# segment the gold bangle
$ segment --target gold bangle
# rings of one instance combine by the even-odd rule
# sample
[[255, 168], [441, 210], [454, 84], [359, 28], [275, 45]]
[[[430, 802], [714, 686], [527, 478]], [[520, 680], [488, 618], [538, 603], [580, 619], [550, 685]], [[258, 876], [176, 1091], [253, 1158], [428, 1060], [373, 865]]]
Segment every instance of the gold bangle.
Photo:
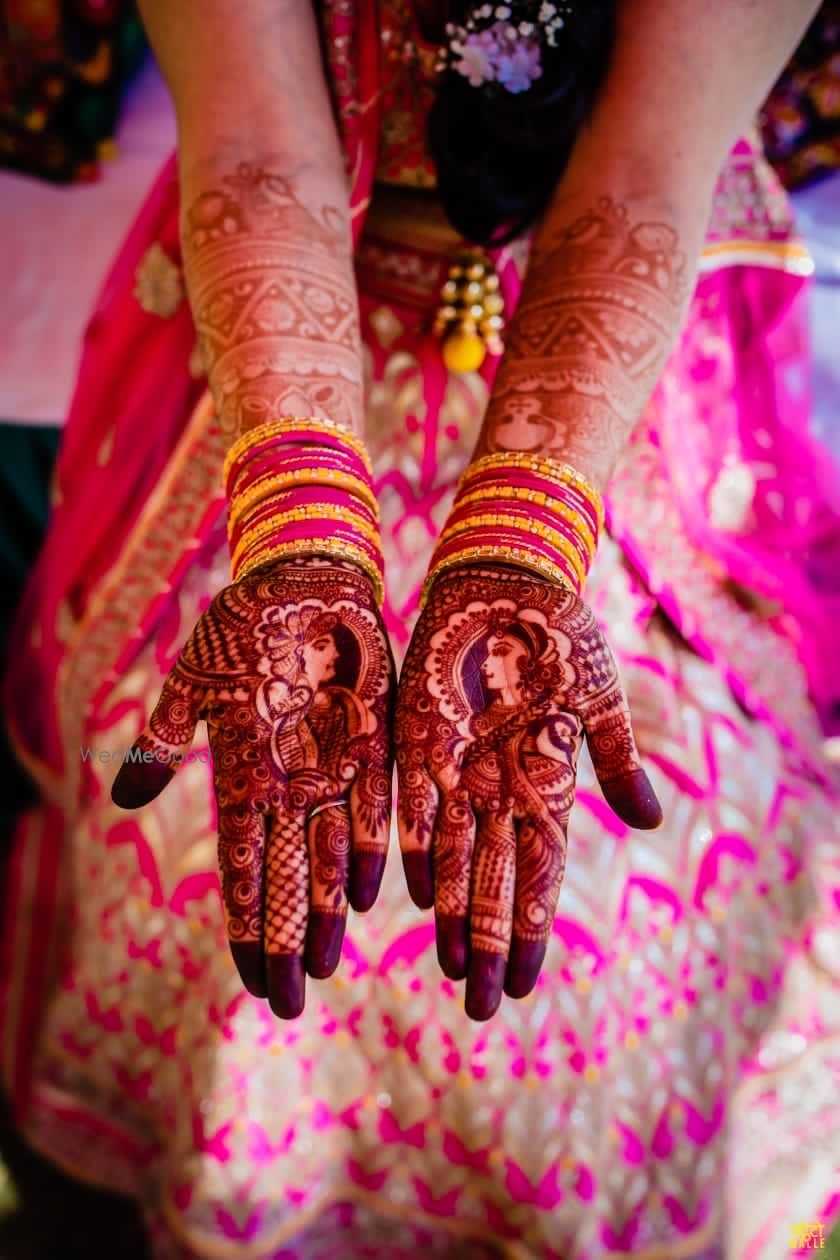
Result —
[[432, 565], [423, 585], [419, 604], [421, 611], [425, 606], [435, 580], [449, 569], [472, 562], [497, 563], [510, 563], [527, 571], [534, 576], [546, 578], [556, 585], [563, 587], [575, 595], [579, 595], [580, 591], [575, 591], [567, 576], [560, 567], [541, 557], [536, 557], [528, 551], [507, 547], [500, 553], [500, 549], [489, 543], [468, 548]]
[[[296, 503], [294, 496], [267, 495], [264, 501], [252, 505], [251, 512], [243, 512], [229, 519], [228, 536], [231, 541], [235, 529], [241, 529], [243, 537], [252, 534], [255, 529], [265, 534], [263, 526], [267, 520], [283, 515], [290, 520], [317, 520], [318, 516], [328, 519], [357, 519], [372, 536], [379, 537], [380, 521], [365, 504], [353, 500], [345, 504], [318, 503], [306, 504]], [[249, 517], [262, 510], [271, 512], [270, 517], [264, 515], [260, 521], [249, 524]]]
[[523, 467], [534, 472], [552, 477], [561, 482], [575, 485], [593, 506], [599, 523], [599, 528], [603, 527], [604, 513], [602, 497], [587, 478], [572, 466], [547, 455], [538, 455], [528, 452], [513, 452], [501, 451], [484, 456], [469, 465], [462, 476], [459, 487], [466, 486], [478, 474], [487, 470]]
[[586, 536], [584, 540], [588, 551], [594, 556], [597, 549], [597, 542], [588, 520], [580, 513], [561, 500], [555, 499], [544, 492], [531, 490], [527, 491], [513, 486], [494, 487], [489, 501], [484, 491], [477, 491], [457, 497], [453, 505], [453, 510], [458, 509], [467, 504], [482, 503], [490, 506], [495, 499], [510, 500], [520, 503], [533, 503], [546, 508], [569, 523]]
[[377, 548], [381, 545], [379, 531], [370, 525], [367, 521], [350, 510], [329, 505], [311, 505], [304, 508], [297, 508], [286, 511], [278, 511], [256, 525], [245, 530], [234, 551], [232, 560], [235, 565], [243, 555], [251, 550], [263, 538], [281, 529], [284, 525], [312, 519], [314, 512], [313, 530], [319, 520], [338, 521], [351, 526], [356, 533], [363, 537]]
[[[570, 539], [561, 533], [548, 527], [535, 523], [531, 531], [519, 518], [502, 515], [485, 514], [468, 518], [444, 529], [440, 537], [440, 543], [448, 542], [462, 534], [470, 532], [474, 527], [490, 527], [514, 530], [525, 535], [529, 532], [546, 541], [568, 559], [580, 584], [584, 582], [588, 568]], [[589, 558], [590, 566], [595, 552], [591, 552]]]
[[362, 461], [368, 473], [372, 475], [372, 468], [369, 454], [362, 439], [345, 427], [334, 422], [317, 417], [284, 417], [279, 419], [268, 421], [245, 432], [237, 439], [228, 451], [223, 466], [223, 485], [227, 483], [230, 470], [235, 461], [255, 445], [264, 439], [296, 432], [304, 426], [314, 431], [339, 436], [344, 444], [356, 453]]
[[337, 488], [348, 491], [367, 507], [375, 517], [379, 520], [379, 505], [371, 490], [362, 479], [351, 474], [335, 470], [331, 472], [307, 469], [294, 472], [269, 474], [255, 482], [240, 495], [235, 495], [231, 498], [228, 518], [230, 531], [249, 510], [275, 492], [295, 489], [297, 483], [305, 477], [304, 488], [320, 486]]
[[252, 557], [238, 570], [233, 570], [233, 582], [240, 581], [256, 569], [272, 560], [308, 556], [324, 556], [330, 559], [341, 559], [353, 564], [363, 572], [371, 581], [378, 606], [381, 608], [384, 602], [384, 584], [380, 573], [373, 561], [363, 550], [343, 541], [331, 540], [298, 540], [290, 542], [277, 544]]

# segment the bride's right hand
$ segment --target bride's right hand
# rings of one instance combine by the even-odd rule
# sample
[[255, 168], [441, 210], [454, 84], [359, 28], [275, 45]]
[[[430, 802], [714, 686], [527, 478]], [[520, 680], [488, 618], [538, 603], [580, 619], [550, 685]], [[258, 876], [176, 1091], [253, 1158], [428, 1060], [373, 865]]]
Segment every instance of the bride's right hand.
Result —
[[224, 589], [201, 617], [167, 679], [147, 726], [113, 784], [113, 801], [125, 808], [141, 808], [165, 788], [191, 745], [198, 719], [206, 719], [213, 758], [223, 896], [231, 951], [246, 989], [268, 999], [277, 1016], [293, 1018], [304, 1008], [305, 973], [320, 979], [333, 973], [340, 955], [348, 903], [359, 912], [369, 909], [377, 895], [384, 867], [391, 810], [391, 719], [395, 672], [389, 644], [369, 580], [351, 565], [316, 558], [267, 565]]

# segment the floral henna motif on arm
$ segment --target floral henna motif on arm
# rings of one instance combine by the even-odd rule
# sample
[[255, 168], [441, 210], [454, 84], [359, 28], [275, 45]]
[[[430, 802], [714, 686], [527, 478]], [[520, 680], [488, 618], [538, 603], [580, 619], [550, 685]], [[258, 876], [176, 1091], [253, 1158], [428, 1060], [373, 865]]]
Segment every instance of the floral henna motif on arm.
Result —
[[183, 215], [182, 234], [187, 284], [201, 352], [224, 430], [233, 437], [279, 415], [319, 415], [360, 432], [363, 412], [360, 333], [348, 211], [327, 205], [316, 212], [291, 180], [249, 163], [243, 163], [193, 200]]
[[635, 218], [627, 207], [606, 197], [568, 226], [553, 227], [558, 211], [550, 211], [535, 246], [519, 306], [510, 324], [505, 355], [498, 372], [477, 454], [506, 450], [545, 453], [565, 458], [603, 487], [659, 376], [689, 296], [686, 263], [673, 228], [668, 223]]
[[247, 988], [268, 999], [276, 1013], [291, 1018], [303, 1009], [305, 972], [319, 978], [330, 974], [338, 963], [348, 902], [361, 911], [373, 904], [384, 867], [391, 802], [390, 716], [393, 697], [393, 663], [369, 583], [352, 568], [316, 559], [265, 567], [222, 591], [203, 615], [170, 674], [139, 747], [156, 751], [159, 760], [124, 765], [113, 787], [115, 801], [136, 808], [155, 797], [173, 773], [168, 764], [191, 743], [198, 719], [207, 720], [214, 765], [223, 897], [231, 949]]
[[574, 798], [576, 768], [582, 735], [586, 733], [595, 768], [611, 806], [631, 825], [650, 828], [661, 822], [661, 811], [636, 753], [628, 710], [612, 655], [590, 608], [566, 588], [504, 568], [467, 567], [437, 579], [412, 640], [400, 682], [396, 724], [400, 837], [409, 888], [418, 906], [435, 905], [439, 959], [447, 976], [467, 979], [466, 1011], [475, 1019], [489, 1018], [504, 992], [519, 998], [533, 989], [545, 954], [565, 867], [567, 822]]

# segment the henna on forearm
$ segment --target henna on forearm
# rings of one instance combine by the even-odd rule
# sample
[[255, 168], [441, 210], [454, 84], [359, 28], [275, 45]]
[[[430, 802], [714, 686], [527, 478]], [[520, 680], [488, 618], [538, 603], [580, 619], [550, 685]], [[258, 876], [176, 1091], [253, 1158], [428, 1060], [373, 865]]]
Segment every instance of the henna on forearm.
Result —
[[500, 365], [476, 455], [499, 451], [530, 451], [565, 458], [602, 489], [657, 380], [680, 323], [689, 294], [690, 272], [674, 224], [605, 196], [584, 213], [564, 221], [561, 205], [552, 208], [537, 237], [519, 305], [510, 324], [505, 355]]
[[181, 221], [186, 281], [203, 361], [222, 425], [231, 442], [243, 432], [279, 416], [316, 416], [340, 423], [360, 434], [364, 426], [361, 345], [346, 191], [334, 179], [310, 170], [292, 176], [266, 165], [242, 161], [231, 170], [193, 170], [184, 174], [185, 208]]

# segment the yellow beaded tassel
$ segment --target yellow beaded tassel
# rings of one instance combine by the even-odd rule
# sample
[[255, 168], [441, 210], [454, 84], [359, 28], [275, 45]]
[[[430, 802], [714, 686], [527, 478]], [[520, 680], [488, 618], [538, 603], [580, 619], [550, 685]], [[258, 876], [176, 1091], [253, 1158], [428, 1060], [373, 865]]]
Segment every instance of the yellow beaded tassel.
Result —
[[444, 337], [442, 354], [449, 371], [464, 373], [475, 371], [481, 367], [487, 352], [498, 356], [502, 351], [501, 333], [504, 326], [503, 316], [504, 302], [499, 291], [499, 279], [491, 260], [480, 251], [466, 251], [458, 254], [449, 269], [448, 277], [441, 290], [441, 301], [435, 323], [435, 334]]

